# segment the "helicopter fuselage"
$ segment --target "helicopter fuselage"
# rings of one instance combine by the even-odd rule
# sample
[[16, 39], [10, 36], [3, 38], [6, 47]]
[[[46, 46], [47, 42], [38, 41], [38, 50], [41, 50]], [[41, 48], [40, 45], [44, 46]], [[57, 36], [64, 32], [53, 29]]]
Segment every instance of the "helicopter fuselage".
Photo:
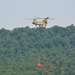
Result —
[[39, 21], [35, 19], [33, 20], [32, 24], [36, 25], [37, 27], [37, 25], [42, 26], [42, 27], [47, 25], [48, 24], [47, 19], [48, 18], [43, 19], [45, 20]]

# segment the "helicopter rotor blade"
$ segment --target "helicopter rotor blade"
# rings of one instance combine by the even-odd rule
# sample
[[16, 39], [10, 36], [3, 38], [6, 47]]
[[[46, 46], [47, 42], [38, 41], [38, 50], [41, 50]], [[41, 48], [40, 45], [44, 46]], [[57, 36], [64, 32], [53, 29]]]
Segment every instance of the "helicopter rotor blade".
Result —
[[42, 17], [34, 16], [36, 20], [37, 19], [44, 19]]
[[[24, 18], [24, 20], [28, 20], [39, 19], [46, 19], [43, 17], [37, 17], [35, 18]], [[49, 20], [55, 20], [55, 18], [50, 18], [48, 17]], [[46, 18], [47, 18], [47, 17], [46, 16]]]
[[44, 18], [38, 17], [35, 19], [42, 19]]
[[44, 19], [44, 17], [35, 16], [35, 19]]
[[49, 20], [55, 20], [55, 18], [49, 18]]
[[[36, 17], [36, 19], [44, 19], [48, 17], [46, 17]], [[50, 20], [56, 20], [53, 18], [47, 18]]]

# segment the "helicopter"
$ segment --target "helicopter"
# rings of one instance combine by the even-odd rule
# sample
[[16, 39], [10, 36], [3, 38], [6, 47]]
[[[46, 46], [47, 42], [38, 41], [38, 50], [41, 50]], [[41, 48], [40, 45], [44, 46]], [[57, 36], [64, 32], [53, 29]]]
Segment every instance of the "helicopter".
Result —
[[[33, 20], [32, 25], [33, 23], [36, 27], [38, 25], [40, 27], [44, 27], [45, 26], [46, 27], [48, 23], [48, 19], [53, 20], [54, 20], [54, 18], [50, 18], [48, 17], [44, 18], [38, 17], [34, 19]], [[36, 20], [38, 19], [44, 19], [42, 21]], [[26, 19], [28, 20], [32, 20], [33, 19]]]

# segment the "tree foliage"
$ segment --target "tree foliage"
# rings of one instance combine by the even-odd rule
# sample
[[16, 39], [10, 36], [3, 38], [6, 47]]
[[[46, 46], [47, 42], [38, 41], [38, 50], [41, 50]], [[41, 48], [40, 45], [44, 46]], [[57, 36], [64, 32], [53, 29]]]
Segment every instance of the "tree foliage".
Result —
[[[40, 27], [38, 28], [31, 28], [27, 26], [28, 27], [22, 28], [16, 28], [12, 30], [7, 30], [3, 28], [0, 31], [0, 74], [3, 75], [75, 75], [75, 27], [72, 23], [72, 25], [65, 27], [53, 26], [55, 27], [49, 28]], [[41, 62], [41, 67], [39, 68], [37, 68], [37, 63]]]

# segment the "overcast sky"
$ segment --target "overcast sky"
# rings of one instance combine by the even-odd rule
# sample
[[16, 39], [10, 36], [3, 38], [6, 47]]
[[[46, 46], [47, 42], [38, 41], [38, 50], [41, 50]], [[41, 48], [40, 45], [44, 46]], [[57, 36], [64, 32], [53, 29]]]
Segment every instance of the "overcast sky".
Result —
[[28, 26], [30, 27], [34, 27], [36, 26], [32, 24], [32, 20], [24, 20], [24, 18], [35, 18], [35, 16], [43, 17], [47, 17], [48, 16], [56, 19], [54, 20], [48, 20], [49, 25], [48, 23], [47, 27], [51, 27], [55, 25], [64, 26], [62, 27], [67, 26], [71, 24], [75, 24], [75, 0], [0, 0], [0, 29], [3, 28], [8, 29], [12, 29], [16, 27], [18, 28], [19, 27], [24, 27]]

